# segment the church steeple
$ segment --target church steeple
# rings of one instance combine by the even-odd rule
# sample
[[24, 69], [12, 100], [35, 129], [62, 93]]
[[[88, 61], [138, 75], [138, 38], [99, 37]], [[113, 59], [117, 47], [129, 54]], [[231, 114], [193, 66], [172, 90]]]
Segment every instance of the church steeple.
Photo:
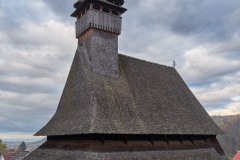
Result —
[[118, 67], [118, 37], [121, 33], [122, 18], [121, 15], [127, 10], [121, 6], [124, 4], [124, 0], [79, 0], [74, 4], [75, 10], [71, 16], [78, 18], [75, 24], [76, 30], [76, 37], [82, 50], [86, 51], [87, 55], [92, 71], [98, 73], [110, 76], [118, 77], [119, 70]]

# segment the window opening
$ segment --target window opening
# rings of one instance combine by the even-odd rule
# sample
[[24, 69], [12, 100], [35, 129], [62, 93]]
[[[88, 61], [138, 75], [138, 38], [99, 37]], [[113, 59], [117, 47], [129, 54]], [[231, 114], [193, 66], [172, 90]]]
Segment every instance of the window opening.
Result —
[[93, 5], [93, 9], [98, 10], [100, 10], [100, 6], [98, 5]]
[[114, 15], [118, 15], [118, 12], [116, 11], [112, 11], [113, 16]]
[[102, 11], [108, 13], [110, 12], [108, 8], [103, 8]]

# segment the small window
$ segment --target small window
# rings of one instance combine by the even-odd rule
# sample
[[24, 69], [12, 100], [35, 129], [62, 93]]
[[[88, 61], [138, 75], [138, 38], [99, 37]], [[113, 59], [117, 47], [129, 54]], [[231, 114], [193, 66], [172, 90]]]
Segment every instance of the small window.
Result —
[[108, 8], [103, 8], [102, 11], [108, 13], [110, 12]]
[[98, 5], [93, 5], [93, 9], [98, 10], [100, 10], [100, 6]]

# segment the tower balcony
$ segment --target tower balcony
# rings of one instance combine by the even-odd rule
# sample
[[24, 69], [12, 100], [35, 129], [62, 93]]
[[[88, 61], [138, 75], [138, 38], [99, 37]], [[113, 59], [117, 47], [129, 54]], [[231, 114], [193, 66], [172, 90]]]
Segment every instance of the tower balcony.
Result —
[[75, 24], [76, 30], [76, 36], [77, 38], [84, 33], [87, 29], [92, 28], [94, 28], [117, 34], [118, 35], [122, 34], [121, 33], [121, 31], [122, 17], [113, 13], [110, 9], [110, 11], [98, 10], [90, 8], [90, 9], [87, 10], [85, 14], [81, 15], [81, 17], [79, 17]]

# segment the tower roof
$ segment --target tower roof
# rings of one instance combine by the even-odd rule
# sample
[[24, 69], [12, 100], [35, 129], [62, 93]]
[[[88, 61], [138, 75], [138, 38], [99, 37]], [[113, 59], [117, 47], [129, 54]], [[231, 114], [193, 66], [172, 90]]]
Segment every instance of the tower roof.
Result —
[[[98, 4], [101, 5], [109, 7], [113, 9], [117, 9], [119, 12], [123, 13], [128, 9], [121, 7], [123, 5], [120, 5], [110, 2], [110, 0], [78, 0], [74, 5], [74, 7], [77, 9], [70, 15], [73, 17], [77, 17], [79, 13], [80, 13], [83, 8], [84, 10], [85, 5], [89, 4], [90, 3]], [[122, 4], [125, 2], [122, 0], [119, 1], [123, 1]]]
[[56, 113], [47, 125], [40, 130], [36, 135], [65, 135], [88, 134], [94, 133], [103, 134], [175, 134], [180, 135], [184, 134], [197, 135], [213, 135], [222, 134], [222, 132], [213, 121], [192, 93], [174, 68], [156, 64], [125, 56], [119, 54], [119, 67], [120, 73], [119, 78], [115, 78], [97, 74], [91, 71], [86, 56], [86, 51], [79, 47], [76, 52], [75, 56], [65, 87]]
[[[97, 0], [99, 1], [106, 2], [104, 3], [112, 4], [116, 6], [122, 6], [124, 4], [124, 0]], [[78, 0], [74, 5], [75, 8], [77, 8], [85, 2], [87, 2], [87, 0]]]

